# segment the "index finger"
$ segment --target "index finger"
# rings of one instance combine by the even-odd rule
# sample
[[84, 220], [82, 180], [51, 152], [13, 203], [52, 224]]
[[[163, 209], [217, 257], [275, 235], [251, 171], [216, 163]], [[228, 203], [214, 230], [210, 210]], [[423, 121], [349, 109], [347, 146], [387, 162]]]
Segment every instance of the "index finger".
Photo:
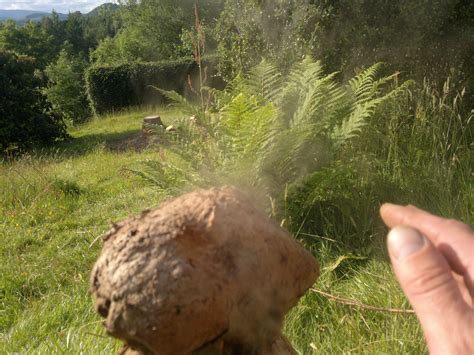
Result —
[[468, 225], [456, 220], [439, 217], [410, 205], [406, 206], [401, 206], [387, 203], [381, 206], [381, 217], [387, 225], [392, 228], [398, 225], [406, 225], [417, 229], [429, 238], [434, 243], [443, 239], [451, 239], [452, 234], [462, 235], [462, 239], [470, 239], [474, 237], [473, 232]]
[[436, 216], [413, 206], [402, 206], [390, 204], [384, 204], [381, 208], [380, 213], [383, 220], [391, 228], [400, 225], [404, 225], [409, 226], [418, 230], [428, 238], [443, 254], [450, 264], [454, 271], [462, 275], [468, 274], [472, 280], [474, 277], [473, 263], [474, 253], [474, 234], [469, 226], [461, 222]]

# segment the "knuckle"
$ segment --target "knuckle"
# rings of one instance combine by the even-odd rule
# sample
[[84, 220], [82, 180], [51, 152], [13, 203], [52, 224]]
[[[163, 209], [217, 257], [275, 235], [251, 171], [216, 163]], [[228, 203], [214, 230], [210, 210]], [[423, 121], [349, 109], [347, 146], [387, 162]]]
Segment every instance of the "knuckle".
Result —
[[430, 295], [434, 295], [440, 292], [449, 292], [453, 285], [453, 280], [451, 274], [447, 272], [442, 268], [438, 267], [434, 267], [434, 268], [424, 271], [419, 274], [411, 279], [410, 286], [410, 293], [416, 296], [421, 295], [425, 296]]
[[449, 230], [455, 230], [472, 233], [472, 230], [470, 226], [460, 221], [453, 219], [446, 219], [444, 223], [444, 227]]

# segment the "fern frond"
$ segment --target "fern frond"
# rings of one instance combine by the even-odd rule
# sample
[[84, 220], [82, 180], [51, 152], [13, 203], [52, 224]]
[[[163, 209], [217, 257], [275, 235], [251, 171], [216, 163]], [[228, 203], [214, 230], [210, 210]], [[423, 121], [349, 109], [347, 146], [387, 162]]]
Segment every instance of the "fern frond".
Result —
[[[292, 119], [292, 124], [296, 125], [306, 121], [318, 124], [322, 127], [327, 127], [331, 116], [330, 111], [334, 109], [334, 105], [342, 98], [342, 92], [339, 92], [336, 84], [332, 82], [332, 75], [324, 77], [305, 84], [307, 86], [301, 87], [300, 94], [299, 93], [300, 98], [298, 107]], [[328, 105], [329, 102], [332, 105]]]
[[367, 123], [367, 119], [373, 114], [375, 106], [380, 103], [380, 99], [371, 101], [356, 105], [355, 109], [353, 111], [346, 120], [343, 121], [340, 126], [335, 126], [333, 130], [330, 135], [331, 139], [334, 141], [336, 146], [340, 146], [341, 145], [348, 140], [355, 138], [362, 130], [362, 129]]
[[[379, 88], [380, 85], [391, 80], [391, 76], [377, 80], [370, 79], [363, 78], [366, 80], [365, 84], [361, 84], [365, 87], [363, 95], [358, 97], [354, 103], [352, 111], [349, 116], [338, 125], [335, 126], [330, 134], [331, 139], [334, 141], [336, 147], [339, 147], [347, 141], [354, 138], [359, 135], [367, 124], [369, 119], [374, 113], [376, 108], [388, 99], [394, 98], [406, 92], [411, 84], [410, 80], [399, 86], [382, 96], [376, 96], [380, 93]], [[351, 84], [352, 90], [354, 88]]]
[[376, 63], [370, 67], [360, 73], [349, 81], [349, 86], [352, 90], [356, 98], [359, 102], [370, 100], [377, 92], [378, 86], [373, 84], [376, 82], [376, 76], [382, 65], [382, 63]]
[[319, 61], [315, 61], [308, 55], [303, 61], [294, 65], [291, 70], [288, 77], [288, 84], [298, 87], [304, 87], [310, 82], [312, 82], [321, 78], [323, 71], [321, 63]]
[[200, 110], [199, 106], [193, 104], [183, 96], [175, 91], [171, 91], [165, 90], [154, 86], [150, 86], [154, 89], [158, 91], [171, 102], [169, 106], [177, 108], [185, 113], [190, 115], [194, 114]]
[[247, 75], [245, 83], [249, 94], [263, 98], [267, 102], [276, 102], [281, 92], [281, 83], [282, 77], [277, 67], [264, 59], [256, 66], [251, 69]]

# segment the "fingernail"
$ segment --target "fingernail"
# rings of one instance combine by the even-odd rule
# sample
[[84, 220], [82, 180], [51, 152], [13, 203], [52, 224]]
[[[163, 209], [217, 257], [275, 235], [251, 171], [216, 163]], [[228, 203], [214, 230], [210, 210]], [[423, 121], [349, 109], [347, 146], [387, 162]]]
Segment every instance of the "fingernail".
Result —
[[397, 259], [401, 261], [418, 251], [424, 246], [425, 242], [425, 238], [415, 229], [409, 227], [403, 226], [399, 226], [394, 228], [389, 232], [387, 242], [390, 253]]

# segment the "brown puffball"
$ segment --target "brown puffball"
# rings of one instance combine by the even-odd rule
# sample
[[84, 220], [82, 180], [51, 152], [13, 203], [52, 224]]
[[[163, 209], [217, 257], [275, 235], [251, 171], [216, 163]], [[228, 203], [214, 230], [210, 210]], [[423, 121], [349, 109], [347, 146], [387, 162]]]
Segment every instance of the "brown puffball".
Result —
[[259, 211], [244, 194], [230, 186], [192, 192], [164, 203], [158, 208], [116, 224], [105, 236], [102, 252], [93, 269], [90, 281], [90, 289], [98, 312], [106, 319], [105, 324], [108, 333], [125, 341], [129, 352], [160, 354], [224, 354], [239, 349], [241, 353], [290, 354], [293, 350], [281, 335], [282, 320], [288, 311], [315, 281], [319, 274], [319, 266], [313, 256], [309, 253], [284, 230]]

